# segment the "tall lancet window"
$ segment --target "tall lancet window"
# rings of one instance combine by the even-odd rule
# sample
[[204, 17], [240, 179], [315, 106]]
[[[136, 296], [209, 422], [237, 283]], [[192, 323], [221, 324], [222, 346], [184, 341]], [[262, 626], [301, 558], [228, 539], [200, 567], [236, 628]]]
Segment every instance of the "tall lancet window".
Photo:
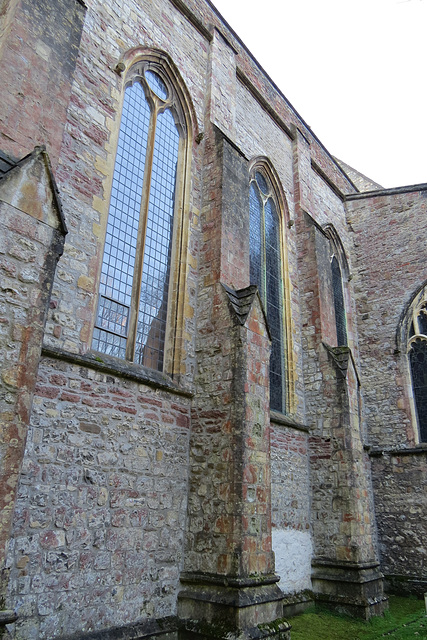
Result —
[[261, 168], [256, 168], [251, 178], [250, 189], [250, 282], [258, 286], [260, 294], [266, 313], [272, 341], [270, 361], [270, 408], [282, 412], [286, 412], [285, 340], [284, 315], [283, 311], [284, 301], [281, 242], [281, 223], [276, 199], [271, 181]]
[[180, 144], [185, 134], [184, 127], [178, 124], [176, 109], [177, 99], [172, 85], [162, 73], [160, 67], [147, 62], [139, 64], [126, 88], [114, 172], [99, 290], [99, 299], [92, 346], [96, 350], [159, 370], [163, 369], [165, 342], [167, 334], [168, 304], [174, 231], [174, 214], [176, 207], [176, 186]]
[[332, 283], [335, 315], [335, 319], [337, 338], [337, 346], [347, 346], [347, 333], [346, 318], [344, 298], [341, 269], [337, 258], [333, 254], [331, 261]]
[[419, 438], [420, 442], [427, 442], [427, 301], [422, 297], [423, 301], [414, 309], [410, 326], [408, 351], [412, 380], [413, 396], [417, 415], [419, 432]]

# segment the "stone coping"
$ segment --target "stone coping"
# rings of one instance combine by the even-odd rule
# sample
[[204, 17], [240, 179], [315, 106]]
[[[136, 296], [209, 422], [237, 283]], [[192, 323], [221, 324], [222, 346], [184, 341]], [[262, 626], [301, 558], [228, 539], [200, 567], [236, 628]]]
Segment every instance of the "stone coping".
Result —
[[249, 576], [245, 577], [229, 576], [214, 574], [191, 572], [183, 572], [180, 577], [181, 584], [209, 584], [226, 587], [237, 588], [243, 588], [278, 583], [280, 579], [279, 575], [273, 574], [261, 575], [253, 577]]
[[274, 410], [270, 410], [270, 420], [273, 424], [286, 426], [298, 430], [308, 433], [310, 431], [310, 427], [301, 423], [290, 417], [286, 415]]
[[397, 187], [380, 189], [356, 193], [348, 194], [344, 196], [345, 201], [358, 200], [367, 198], [380, 197], [423, 191], [427, 191], [427, 183], [421, 183], [419, 184]]
[[44, 345], [42, 349], [42, 356], [63, 360], [69, 363], [93, 369], [105, 373], [124, 378], [158, 389], [158, 388], [179, 395], [190, 398], [194, 395], [193, 391], [178, 384], [166, 375], [162, 373], [137, 364], [118, 359], [100, 352], [91, 351], [85, 354], [77, 354], [58, 348]]
[[427, 443], [422, 443], [413, 447], [400, 447], [392, 448], [394, 447], [386, 448], [368, 447], [369, 454], [371, 457], [392, 456], [424, 455], [427, 454]]
[[335, 569], [356, 570], [366, 570], [379, 568], [380, 564], [377, 560], [373, 560], [365, 562], [359, 562], [340, 560], [317, 558], [312, 558], [312, 567], [322, 567]]

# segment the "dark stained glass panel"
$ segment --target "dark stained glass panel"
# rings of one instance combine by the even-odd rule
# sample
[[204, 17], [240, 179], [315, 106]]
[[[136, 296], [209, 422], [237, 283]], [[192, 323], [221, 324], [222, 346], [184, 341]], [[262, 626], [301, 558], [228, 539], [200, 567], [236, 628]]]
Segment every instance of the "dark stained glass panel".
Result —
[[261, 294], [261, 268], [262, 260], [261, 256], [262, 246], [261, 230], [262, 216], [262, 201], [257, 188], [252, 181], [250, 188], [249, 210], [250, 218], [250, 236], [249, 240], [250, 246], [250, 282], [257, 285]]
[[280, 411], [284, 410], [284, 400], [283, 388], [284, 378], [282, 308], [280, 243], [279, 230], [279, 222], [273, 199], [269, 198], [265, 204], [265, 226], [266, 282], [267, 315], [272, 341], [270, 361], [270, 408]]
[[414, 397], [418, 418], [420, 437], [420, 442], [427, 442], [427, 341], [422, 339], [416, 339], [412, 344], [409, 353], [411, 368]]
[[333, 295], [334, 301], [335, 317], [337, 337], [337, 346], [347, 346], [347, 335], [346, 320], [344, 300], [343, 291], [341, 271], [338, 261], [334, 255], [331, 263]]
[[285, 394], [284, 390], [285, 380], [283, 306], [279, 219], [275, 205], [272, 197], [265, 197], [271, 192], [271, 188], [266, 179], [260, 172], [255, 172], [255, 181], [251, 180], [249, 199], [250, 233], [250, 282], [258, 286], [267, 316], [272, 342], [270, 361], [270, 408], [280, 411], [285, 411]]
[[424, 305], [421, 309], [418, 315], [418, 323], [419, 333], [425, 335], [427, 335], [427, 305]]

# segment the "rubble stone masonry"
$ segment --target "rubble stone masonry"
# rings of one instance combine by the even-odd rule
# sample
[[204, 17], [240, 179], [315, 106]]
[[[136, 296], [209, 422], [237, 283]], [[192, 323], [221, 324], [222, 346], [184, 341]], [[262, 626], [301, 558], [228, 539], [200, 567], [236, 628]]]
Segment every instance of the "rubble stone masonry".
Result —
[[[100, 372], [92, 368], [65, 363], [58, 359], [43, 358], [40, 368], [14, 523], [14, 544], [10, 551], [10, 589], [16, 596], [16, 611], [21, 622], [18, 637], [26, 638], [37, 637], [34, 616], [38, 619], [38, 635], [49, 637], [53, 627], [58, 635], [99, 628], [125, 625], [131, 620], [175, 614], [186, 508], [187, 462], [190, 419], [188, 399]], [[66, 603], [78, 603], [79, 614]]]
[[[285, 615], [314, 600], [367, 619], [386, 607], [381, 570], [390, 589], [419, 593], [426, 590], [426, 447], [419, 436], [406, 349], [405, 312], [425, 284], [426, 184], [386, 190], [333, 158], [208, 0], [7, 0], [0, 8], [0, 360], [1, 535], [0, 634], [21, 640], [98, 637], [147, 637], [161, 630], [172, 634], [183, 628], [217, 638], [290, 638]], [[148, 60], [164, 72], [175, 88], [181, 136], [172, 258], [164, 371], [160, 372], [92, 350], [92, 338], [124, 92], [135, 64]], [[257, 289], [250, 280], [249, 181], [254, 167], [268, 167], [280, 220], [281, 280], [279, 284], [287, 413], [269, 411], [270, 326]], [[347, 343], [338, 345], [331, 264], [333, 254], [341, 269]]]
[[420, 443], [416, 416], [413, 402], [412, 385], [407, 352], [408, 335], [402, 325], [406, 310], [413, 297], [422, 287], [426, 279], [424, 253], [426, 230], [427, 194], [426, 185], [409, 187], [356, 196], [349, 200], [347, 218], [352, 231], [356, 257], [354, 276], [361, 359], [361, 376], [368, 438], [372, 448], [372, 467], [383, 570], [392, 589], [397, 592], [424, 591], [427, 583], [427, 568], [423, 541], [427, 534], [424, 497], [425, 469], [427, 454], [426, 444]]

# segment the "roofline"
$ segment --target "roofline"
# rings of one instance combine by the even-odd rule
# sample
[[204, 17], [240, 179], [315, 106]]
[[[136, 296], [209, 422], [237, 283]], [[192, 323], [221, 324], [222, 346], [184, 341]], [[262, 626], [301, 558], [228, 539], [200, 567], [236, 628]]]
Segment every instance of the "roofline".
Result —
[[370, 191], [344, 195], [344, 200], [349, 201], [375, 197], [384, 197], [388, 196], [414, 192], [427, 191], [427, 183], [418, 184], [398, 187], [384, 189], [374, 190]]

